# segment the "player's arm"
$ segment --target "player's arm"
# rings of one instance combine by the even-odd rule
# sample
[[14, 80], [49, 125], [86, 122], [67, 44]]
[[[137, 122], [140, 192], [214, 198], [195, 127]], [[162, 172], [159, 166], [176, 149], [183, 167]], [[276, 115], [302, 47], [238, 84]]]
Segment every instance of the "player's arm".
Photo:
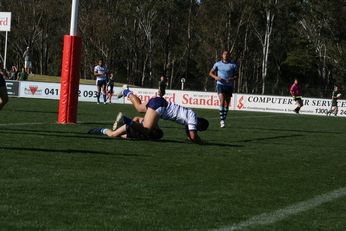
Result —
[[97, 69], [94, 69], [94, 76], [97, 77], [101, 75], [102, 74], [98, 73]]
[[295, 93], [297, 89], [297, 86], [294, 84], [293, 83], [290, 89], [290, 95], [291, 93], [292, 97], [295, 97], [297, 95]]
[[238, 79], [239, 78], [238, 67], [236, 64], [235, 70], [233, 74], [233, 75], [228, 79], [232, 81]]
[[199, 136], [198, 137], [197, 131], [193, 130], [188, 130], [186, 126], [186, 133], [188, 140], [194, 143], [198, 144], [202, 144], [204, 143]]
[[218, 81], [222, 79], [218, 76], [217, 77], [216, 70], [213, 68], [212, 68], [209, 73], [209, 76], [215, 80]]
[[104, 75], [102, 74], [104, 73], [99, 73], [96, 67], [94, 69], [94, 76], [96, 77]]

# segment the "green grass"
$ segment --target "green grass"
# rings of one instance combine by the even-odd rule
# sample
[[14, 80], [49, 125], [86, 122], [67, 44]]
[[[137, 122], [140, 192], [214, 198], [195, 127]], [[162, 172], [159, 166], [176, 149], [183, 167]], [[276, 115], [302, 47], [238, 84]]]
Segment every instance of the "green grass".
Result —
[[[200, 136], [209, 143], [205, 145], [195, 145], [186, 141], [183, 126], [167, 121], [159, 122], [165, 133], [163, 140], [158, 142], [144, 141], [129, 141], [85, 134], [88, 129], [94, 127], [110, 127], [117, 112], [122, 111], [131, 116], [137, 115], [131, 105], [101, 105], [79, 102], [78, 123], [74, 125], [56, 125], [58, 101], [11, 98], [9, 103], [0, 113], [0, 230], [187, 230], [208, 230], [237, 224], [259, 214], [276, 210], [346, 186], [346, 122], [345, 118], [246, 112], [229, 112], [228, 128], [220, 129], [217, 120], [218, 112], [214, 110], [196, 110], [199, 115], [209, 119], [211, 128]], [[343, 197], [269, 225], [256, 225], [242, 230], [346, 230], [346, 198]]]

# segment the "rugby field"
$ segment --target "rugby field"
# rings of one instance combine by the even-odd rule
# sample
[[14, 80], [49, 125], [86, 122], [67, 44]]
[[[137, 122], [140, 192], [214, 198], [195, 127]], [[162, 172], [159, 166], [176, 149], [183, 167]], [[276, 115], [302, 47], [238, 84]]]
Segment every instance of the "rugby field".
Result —
[[200, 135], [208, 143], [204, 145], [195, 145], [186, 141], [183, 127], [170, 121], [159, 122], [165, 133], [163, 140], [158, 142], [121, 140], [85, 134], [91, 127], [111, 127], [117, 112], [121, 111], [130, 116], [137, 115], [131, 105], [101, 105], [79, 102], [78, 123], [74, 125], [57, 125], [58, 101], [11, 98], [9, 103], [0, 113], [0, 230], [124, 230], [128, 231], [137, 230], [216, 230], [346, 230], [346, 118], [246, 112], [230, 112], [226, 129], [219, 128], [217, 110], [196, 110], [198, 114], [210, 120], [210, 129]]

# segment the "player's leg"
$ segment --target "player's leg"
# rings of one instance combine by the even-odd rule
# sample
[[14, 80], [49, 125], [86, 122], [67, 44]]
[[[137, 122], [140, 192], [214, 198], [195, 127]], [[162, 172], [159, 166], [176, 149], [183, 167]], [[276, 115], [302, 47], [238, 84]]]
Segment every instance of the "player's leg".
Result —
[[108, 95], [109, 103], [111, 103], [112, 98], [113, 94], [113, 90], [114, 86], [112, 84], [110, 87], [109, 85], [109, 90]]
[[299, 98], [298, 101], [298, 110], [297, 108], [298, 114], [300, 110], [303, 105], [303, 102], [301, 98]]
[[123, 87], [124, 89], [116, 95], [118, 95], [118, 98], [125, 96], [129, 99], [135, 108], [137, 112], [143, 113], [146, 112], [147, 108], [146, 109], [146, 104], [143, 104], [138, 96], [134, 95], [132, 91], [126, 86], [128, 85], [124, 85]]
[[101, 81], [97, 81], [96, 85], [97, 89], [97, 95], [96, 96], [97, 100], [97, 104], [101, 103], [100, 102], [101, 87], [100, 82]]
[[106, 81], [102, 81], [103, 83], [101, 87], [102, 91], [103, 99], [104, 104], [106, 104], [107, 99], [106, 98], [107, 95], [106, 90], [106, 84], [107, 86]]
[[333, 106], [332, 108], [332, 112], [330, 112], [334, 114], [334, 116], [337, 116], [338, 112], [338, 106]]
[[113, 130], [106, 128], [93, 128], [88, 131], [88, 134], [97, 135], [105, 135], [112, 138], [119, 137], [121, 137], [126, 134], [126, 124], [125, 124], [120, 127], [113, 131]]
[[231, 100], [232, 92], [229, 91], [225, 93], [224, 96], [225, 101], [224, 102], [224, 120], [225, 122], [228, 114], [229, 108], [229, 107]]
[[146, 104], [143, 104], [139, 98], [139, 97], [135, 95], [132, 92], [128, 97], [128, 98], [131, 102], [135, 108], [137, 112], [142, 113], [146, 112], [147, 111]]
[[299, 114], [300, 109], [302, 105], [302, 101], [300, 97], [295, 97], [294, 100], [295, 100], [296, 108], [294, 109], [295, 113]]
[[220, 127], [225, 127], [226, 111], [226, 106], [225, 108], [226, 103], [226, 99], [224, 93], [220, 92], [218, 95], [220, 103], [219, 110], [220, 123]]
[[143, 127], [149, 129], [153, 129], [153, 128], [157, 127], [160, 116], [159, 115], [154, 109], [150, 108], [148, 108], [145, 114], [143, 123]]

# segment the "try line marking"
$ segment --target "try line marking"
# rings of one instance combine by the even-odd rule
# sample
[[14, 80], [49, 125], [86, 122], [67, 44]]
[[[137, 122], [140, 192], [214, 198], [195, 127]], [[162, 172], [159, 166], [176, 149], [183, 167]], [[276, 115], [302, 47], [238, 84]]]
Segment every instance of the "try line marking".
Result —
[[262, 213], [242, 222], [228, 226], [222, 227], [218, 229], [213, 229], [210, 231], [228, 231], [239, 230], [253, 226], [264, 225], [269, 225], [287, 218], [302, 212], [312, 209], [321, 205], [325, 203], [330, 202], [342, 197], [346, 196], [346, 186], [327, 193], [316, 196], [308, 200], [296, 203], [281, 209], [276, 210], [268, 213]]
[[[53, 124], [59, 124], [56, 122], [27, 122], [25, 123], [0, 123], [0, 126], [21, 126], [32, 125], [36, 125]], [[112, 121], [77, 121], [76, 125], [77, 124], [94, 123], [110, 123], [110, 124], [114, 122], [114, 120]]]
[[[57, 123], [51, 122], [25, 122], [21, 123], [0, 123], [0, 126], [19, 126], [34, 125], [53, 124], [59, 124], [56, 122]], [[229, 119], [236, 118], [234, 119], [239, 119], [258, 118], [266, 118], [279, 117], [283, 115], [263, 115], [261, 116], [241, 116], [243, 117], [235, 116], [234, 117], [230, 116]], [[111, 121], [77, 121], [77, 124], [94, 123], [112, 123], [115, 121], [113, 120]], [[219, 117], [214, 117], [212, 118], [206, 118], [209, 120], [219, 120]]]

